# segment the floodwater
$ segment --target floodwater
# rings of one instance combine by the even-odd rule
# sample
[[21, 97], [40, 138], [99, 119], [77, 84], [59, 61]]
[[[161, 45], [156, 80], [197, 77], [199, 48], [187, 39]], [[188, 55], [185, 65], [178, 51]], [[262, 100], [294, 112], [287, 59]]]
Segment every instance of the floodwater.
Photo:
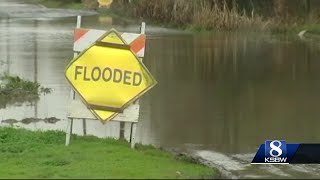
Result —
[[[140, 102], [140, 114], [136, 137], [137, 141], [143, 144], [152, 144], [159, 147], [169, 148], [188, 153], [205, 160], [210, 164], [217, 165], [237, 178], [320, 178], [320, 165], [249, 165], [259, 146], [267, 139], [283, 139], [290, 143], [320, 143], [319, 122], [320, 112], [320, 47], [318, 42], [293, 36], [252, 33], [231, 33], [223, 32], [194, 34], [147, 25], [147, 46], [144, 62], [158, 82], [157, 86], [145, 95]], [[139, 25], [120, 21], [106, 16], [97, 16], [94, 12], [47, 9], [41, 6], [20, 4], [19, 1], [0, 0], [0, 74], [7, 73], [38, 82], [43, 86], [52, 89], [52, 93], [40, 97], [38, 101], [23, 103], [0, 104], [0, 126], [8, 126], [23, 127], [34, 130], [38, 129], [45, 130], [53, 129], [66, 131], [67, 123], [66, 118], [71, 89], [64, 76], [64, 69], [73, 56], [73, 32], [76, 22], [76, 14], [84, 15], [82, 26], [86, 28], [105, 29], [115, 28], [120, 31], [131, 32], [139, 32]], [[110, 122], [104, 125], [98, 121], [88, 120], [87, 125], [87, 134], [103, 137], [119, 137], [119, 122]], [[74, 133], [82, 135], [82, 121], [74, 121]], [[125, 137], [129, 138], [130, 126], [125, 125]]]

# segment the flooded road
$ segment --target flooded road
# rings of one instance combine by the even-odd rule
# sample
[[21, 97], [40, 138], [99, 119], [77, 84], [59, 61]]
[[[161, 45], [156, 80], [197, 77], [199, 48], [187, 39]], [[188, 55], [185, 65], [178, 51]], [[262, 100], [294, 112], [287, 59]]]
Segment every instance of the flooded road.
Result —
[[[216, 165], [231, 173], [233, 177], [248, 178], [320, 178], [320, 165], [289, 165], [283, 166], [261, 165], [250, 165], [251, 160], [261, 143], [268, 139], [283, 139], [290, 143], [320, 143], [320, 134], [318, 130], [320, 113], [319, 109], [320, 105], [320, 48], [318, 43], [293, 36], [286, 36], [252, 33], [209, 33], [193, 34], [170, 29], [160, 28], [147, 25], [147, 44], [144, 62], [158, 81], [158, 85], [143, 97], [140, 102], [140, 116], [137, 131], [137, 141], [144, 144], [152, 144], [159, 147], [172, 148], [201, 158], [210, 165]], [[34, 130], [39, 129], [47, 130], [52, 129], [65, 130], [67, 126], [67, 107], [70, 100], [70, 87], [64, 76], [65, 67], [73, 57], [73, 32], [76, 22], [76, 15], [83, 15], [83, 28], [106, 29], [115, 28], [120, 31], [139, 32], [138, 24], [125, 23], [107, 16], [96, 16], [94, 12], [47, 9], [41, 6], [20, 4], [19, 1], [0, 0], [0, 74], [7, 73], [40, 83], [41, 85], [52, 89], [52, 93], [41, 96], [39, 100], [34, 102], [11, 104], [0, 104], [0, 126], [18, 126]], [[110, 122], [103, 126], [99, 121], [87, 121], [87, 133], [100, 137], [119, 137], [119, 122]], [[74, 121], [74, 133], [82, 135], [82, 121]], [[126, 125], [125, 135], [128, 139], [130, 127]]]

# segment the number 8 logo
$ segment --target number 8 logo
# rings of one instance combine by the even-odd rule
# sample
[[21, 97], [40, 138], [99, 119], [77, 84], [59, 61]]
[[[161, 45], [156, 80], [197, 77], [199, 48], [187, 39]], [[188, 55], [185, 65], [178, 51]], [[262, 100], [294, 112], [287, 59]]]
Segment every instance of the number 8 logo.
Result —
[[[276, 140], [275, 140], [271, 142], [270, 145], [271, 151], [270, 149], [269, 154], [273, 157], [278, 157], [282, 155], [282, 149], [279, 148], [283, 145], [282, 144], [280, 141]], [[278, 145], [277, 147], [275, 144], [276, 142]], [[277, 153], [274, 153], [275, 152]]]

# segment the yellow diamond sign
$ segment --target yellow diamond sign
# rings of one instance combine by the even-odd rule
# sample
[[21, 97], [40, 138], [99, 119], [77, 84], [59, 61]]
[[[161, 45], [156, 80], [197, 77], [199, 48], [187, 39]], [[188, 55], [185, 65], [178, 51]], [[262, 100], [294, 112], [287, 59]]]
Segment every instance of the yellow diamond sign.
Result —
[[67, 67], [65, 73], [67, 79], [75, 90], [80, 96], [87, 106], [93, 113], [97, 117], [102, 120], [110, 120], [145, 93], [155, 85], [156, 85], [156, 81], [149, 71], [125, 42], [115, 30], [111, 30], [90, 47], [84, 51], [72, 61]]

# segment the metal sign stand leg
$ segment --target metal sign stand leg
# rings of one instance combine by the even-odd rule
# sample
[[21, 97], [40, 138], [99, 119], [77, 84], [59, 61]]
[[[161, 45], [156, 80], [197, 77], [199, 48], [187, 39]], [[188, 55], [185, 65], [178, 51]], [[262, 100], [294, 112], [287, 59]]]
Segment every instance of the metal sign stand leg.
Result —
[[86, 136], [87, 135], [86, 128], [86, 119], [84, 119], [86, 118], [82, 119], [83, 125], [83, 136]]
[[72, 128], [73, 124], [73, 118], [69, 118], [68, 121], [68, 123], [66, 133], [66, 141], [65, 145], [68, 146], [70, 144], [72, 132], [73, 126]]
[[[67, 127], [68, 127], [66, 131], [66, 141], [65, 145], [68, 146], [70, 143], [72, 134], [73, 124], [73, 118], [69, 118], [71, 119], [68, 119], [68, 123]], [[77, 23], [76, 28], [80, 28], [81, 26], [81, 16], [77, 16]], [[75, 98], [75, 94], [74, 90], [71, 90], [71, 96], [74, 101]], [[78, 57], [78, 53], [75, 52], [74, 55], [74, 59], [77, 55]], [[85, 121], [85, 120], [86, 119], [82, 120]], [[85, 125], [85, 122], [84, 123]]]
[[136, 129], [137, 123], [133, 123], [135, 122], [131, 123], [130, 139], [131, 148], [134, 149], [135, 147], [135, 139]]
[[[135, 143], [136, 145], [135, 138], [136, 134], [137, 124], [138, 123], [134, 122], [132, 124], [131, 122], [130, 137], [131, 148], [134, 149], [135, 147]], [[145, 22], [142, 22], [140, 29], [140, 34], [145, 34], [146, 25]], [[141, 61], [144, 59], [140, 58]]]

